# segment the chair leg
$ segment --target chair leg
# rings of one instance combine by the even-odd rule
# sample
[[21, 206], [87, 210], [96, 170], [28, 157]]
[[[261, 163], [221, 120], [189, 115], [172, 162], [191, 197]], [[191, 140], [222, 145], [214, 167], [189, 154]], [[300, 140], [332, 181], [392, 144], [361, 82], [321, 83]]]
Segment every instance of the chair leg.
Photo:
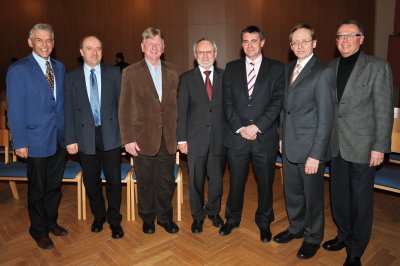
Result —
[[86, 192], [85, 187], [83, 181], [82, 184], [82, 219], [85, 220], [86, 220]]
[[177, 219], [179, 223], [181, 220], [181, 204], [182, 200], [181, 196], [182, 198], [181, 184], [180, 184], [182, 181], [181, 177], [179, 177], [177, 185], [177, 205], [178, 219]]
[[12, 194], [14, 198], [15, 199], [19, 200], [20, 199], [18, 191], [16, 184], [16, 182], [14, 181], [9, 181], [9, 183], [11, 190]]
[[284, 181], [283, 172], [283, 167], [280, 168], [281, 180], [283, 186]]
[[80, 172], [78, 179], [77, 186], [77, 190], [78, 208], [78, 220], [81, 220], [82, 218], [82, 176]]
[[131, 190], [131, 200], [130, 198], [132, 208], [131, 213], [131, 220], [134, 221], [136, 220], [136, 204], [135, 200], [137, 196], [135, 187], [136, 185], [134, 181], [132, 179], [130, 184]]
[[126, 197], [127, 203], [127, 209], [126, 213], [127, 217], [127, 221], [131, 221], [131, 203], [130, 199], [131, 195], [130, 188], [130, 177], [128, 177], [129, 175], [126, 178], [127, 198]]

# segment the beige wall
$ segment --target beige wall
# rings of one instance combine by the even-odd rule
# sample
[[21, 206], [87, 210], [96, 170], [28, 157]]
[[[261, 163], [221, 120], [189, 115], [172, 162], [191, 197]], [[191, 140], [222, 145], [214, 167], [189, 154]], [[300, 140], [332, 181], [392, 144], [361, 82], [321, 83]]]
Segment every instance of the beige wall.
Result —
[[388, 35], [394, 32], [394, 24], [395, 8], [396, 0], [376, 0], [375, 21], [375, 32], [374, 51], [374, 55], [382, 58], [387, 59], [388, 43]]

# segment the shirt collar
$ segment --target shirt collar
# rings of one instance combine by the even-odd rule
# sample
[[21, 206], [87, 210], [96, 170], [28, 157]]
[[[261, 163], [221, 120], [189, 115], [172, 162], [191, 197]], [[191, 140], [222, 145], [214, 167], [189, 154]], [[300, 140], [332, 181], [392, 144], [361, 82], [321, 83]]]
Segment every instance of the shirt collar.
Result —
[[301, 61], [302, 62], [297, 61], [297, 64], [300, 64], [303, 69], [304, 67], [309, 61], [312, 57], [313, 55], [313, 53], [310, 54], [310, 55]]
[[[199, 67], [201, 73], [204, 74], [204, 71], [206, 71], [206, 69], [205, 69], [199, 65], [198, 67]], [[211, 71], [212, 74], [214, 70], [214, 66], [211, 66], [208, 70]]]
[[50, 55], [47, 59], [47, 60], [41, 57], [34, 52], [32, 52], [32, 54], [36, 61], [41, 65], [45, 65], [46, 63], [46, 61], [49, 61], [50, 63]]
[[91, 69], [95, 69], [96, 74], [97, 73], [100, 73], [100, 64], [97, 65], [93, 68], [88, 65], [85, 63], [84, 64], [84, 69], [90, 73]]
[[246, 61], [248, 64], [253, 63], [256, 65], [260, 64], [262, 59], [262, 55], [261, 54], [254, 60], [252, 60], [246, 56]]

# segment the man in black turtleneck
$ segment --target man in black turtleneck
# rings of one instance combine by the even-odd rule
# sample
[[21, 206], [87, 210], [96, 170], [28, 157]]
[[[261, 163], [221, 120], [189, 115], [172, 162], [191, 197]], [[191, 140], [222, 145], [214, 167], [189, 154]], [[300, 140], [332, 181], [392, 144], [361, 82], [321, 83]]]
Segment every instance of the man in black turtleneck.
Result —
[[331, 165], [331, 201], [333, 217], [338, 228], [338, 234], [335, 238], [324, 243], [323, 247], [330, 251], [336, 251], [346, 247], [347, 255], [344, 265], [361, 265], [360, 259], [366, 248], [370, 238], [373, 216], [373, 191], [375, 168], [383, 162], [384, 154], [390, 152], [391, 135], [393, 120], [392, 84], [393, 84], [392, 74], [389, 64], [384, 60], [364, 54], [360, 49], [364, 39], [364, 32], [363, 27], [358, 21], [348, 20], [340, 23], [336, 37], [336, 43], [341, 56], [330, 63], [337, 75], [337, 103], [334, 127], [332, 135], [332, 145], [333, 159]]

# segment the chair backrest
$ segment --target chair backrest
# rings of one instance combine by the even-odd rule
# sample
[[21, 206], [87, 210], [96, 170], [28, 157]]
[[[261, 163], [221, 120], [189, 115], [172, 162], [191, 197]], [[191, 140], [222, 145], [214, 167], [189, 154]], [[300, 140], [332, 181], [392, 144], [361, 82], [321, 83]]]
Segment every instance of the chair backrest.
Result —
[[396, 153], [400, 153], [400, 108], [394, 108], [394, 121], [393, 125], [392, 138], [391, 151]]
[[5, 151], [4, 155], [5, 159], [4, 162], [7, 163], [9, 162], [9, 142], [10, 138], [9, 131], [6, 129], [0, 128], [0, 147], [4, 147], [4, 151]]

